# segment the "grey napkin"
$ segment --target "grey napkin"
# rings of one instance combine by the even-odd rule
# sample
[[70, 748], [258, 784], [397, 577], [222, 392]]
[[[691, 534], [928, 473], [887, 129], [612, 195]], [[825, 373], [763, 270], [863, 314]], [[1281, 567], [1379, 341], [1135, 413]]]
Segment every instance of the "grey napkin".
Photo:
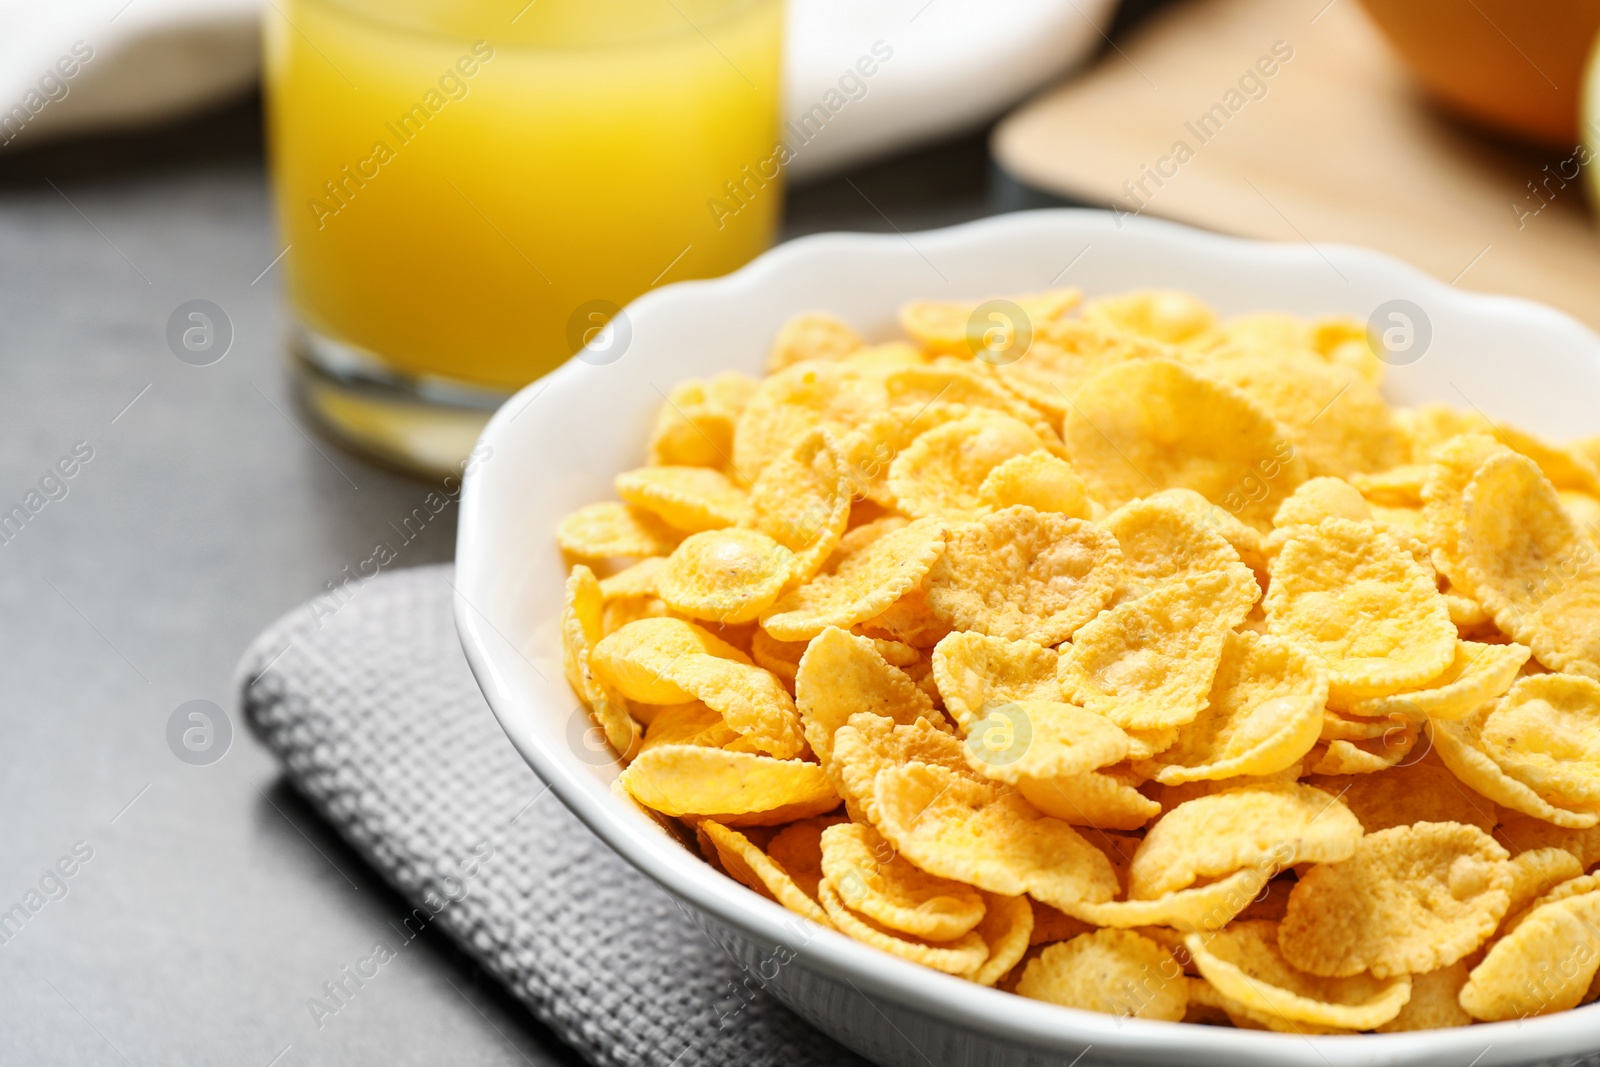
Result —
[[451, 618], [451, 567], [398, 571], [369, 580], [332, 613], [306, 605], [276, 622], [253, 643], [239, 666], [242, 708], [255, 734], [280, 757], [294, 786], [384, 878], [417, 909], [415, 924], [435, 924], [583, 1057], [598, 1065], [851, 1065], [861, 1061], [795, 1017], [762, 990], [759, 975], [744, 971], [705, 938], [677, 903], [593, 836], [533, 774], [501, 731], [468, 669]]

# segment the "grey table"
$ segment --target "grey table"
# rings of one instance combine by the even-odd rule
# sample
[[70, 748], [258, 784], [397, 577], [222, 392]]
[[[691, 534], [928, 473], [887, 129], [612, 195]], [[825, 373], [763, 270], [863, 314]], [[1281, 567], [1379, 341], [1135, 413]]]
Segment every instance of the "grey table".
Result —
[[[575, 1057], [432, 933], [320, 1027], [306, 1003], [345, 966], [367, 954], [407, 909], [281, 783], [274, 762], [239, 728], [222, 760], [198, 767], [176, 758], [166, 735], [175, 708], [197, 698], [232, 709], [231, 667], [251, 636], [274, 618], [322, 590], [387, 543], [400, 567], [447, 559], [453, 554], [453, 507], [408, 542], [397, 528], [433, 487], [377, 468], [315, 437], [293, 404], [282, 348], [285, 322], [254, 100], [166, 132], [0, 156], [0, 514], [35, 504], [37, 513], [0, 534], [0, 1060], [3, 1064], [497, 1064], [573, 1062]], [[787, 235], [837, 228], [914, 231], [1027, 204], [1028, 197], [990, 171], [981, 134], [793, 193]], [[221, 305], [234, 326], [233, 348], [218, 364], [196, 368], [174, 357], [163, 336], [172, 309], [195, 297]]]

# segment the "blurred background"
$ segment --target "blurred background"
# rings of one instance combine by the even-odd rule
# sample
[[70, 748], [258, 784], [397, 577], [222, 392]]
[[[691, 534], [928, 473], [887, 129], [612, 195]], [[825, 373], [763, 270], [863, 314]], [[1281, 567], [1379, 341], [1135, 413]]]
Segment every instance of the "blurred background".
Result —
[[237, 719], [232, 665], [256, 631], [390, 549], [395, 568], [449, 560], [455, 508], [407, 524], [427, 494], [446, 489], [483, 421], [510, 394], [588, 345], [600, 354], [627, 341], [626, 303], [654, 286], [729, 272], [782, 239], [834, 229], [903, 234], [1021, 208], [1068, 205], [1160, 217], [1246, 237], [1371, 245], [1460, 286], [1532, 297], [1600, 327], [1600, 254], [1587, 200], [1600, 0], [1042, 0], [881, 0], [393, 0], [116, 0], [36, 5], [0, 0], [0, 630], [5, 753], [0, 792], [0, 1061], [24, 1063], [567, 1063], [577, 1058], [434, 932], [331, 1025], [315, 1025], [305, 1001], [408, 909], [298, 798]]

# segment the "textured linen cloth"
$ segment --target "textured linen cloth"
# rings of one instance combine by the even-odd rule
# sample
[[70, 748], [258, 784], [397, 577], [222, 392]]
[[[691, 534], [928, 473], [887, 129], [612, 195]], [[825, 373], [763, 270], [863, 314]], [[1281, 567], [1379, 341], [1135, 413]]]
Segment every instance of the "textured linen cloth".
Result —
[[862, 1061], [792, 1015], [706, 938], [677, 903], [589, 832], [534, 775], [502, 732], [468, 668], [452, 622], [450, 566], [397, 571], [368, 581], [333, 612], [307, 605], [280, 619], [254, 642], [239, 664], [242, 709], [252, 729], [281, 759], [294, 786], [388, 882], [560, 1036], [597, 1065], [859, 1065]]

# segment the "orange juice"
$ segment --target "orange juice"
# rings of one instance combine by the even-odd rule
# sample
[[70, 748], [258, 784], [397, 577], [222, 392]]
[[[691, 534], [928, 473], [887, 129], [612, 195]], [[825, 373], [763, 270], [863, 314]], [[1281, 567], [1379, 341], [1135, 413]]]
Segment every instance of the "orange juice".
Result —
[[782, 0], [275, 0], [264, 14], [270, 145], [291, 300], [315, 362], [339, 363], [334, 371], [497, 398], [557, 366], [585, 342], [613, 310], [656, 284], [729, 272], [769, 246], [781, 201], [780, 177], [761, 178], [750, 168], [771, 156], [778, 137]]

